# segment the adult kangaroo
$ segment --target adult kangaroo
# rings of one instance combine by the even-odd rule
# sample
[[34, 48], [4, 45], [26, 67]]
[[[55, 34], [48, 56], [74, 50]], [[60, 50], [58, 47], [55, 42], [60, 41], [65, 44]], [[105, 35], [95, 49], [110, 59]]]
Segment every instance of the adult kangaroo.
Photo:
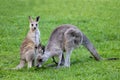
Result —
[[[64, 63], [64, 66], [69, 67], [70, 67], [70, 56], [73, 50], [81, 45], [85, 46], [95, 59], [96, 60], [98, 61], [104, 59], [100, 57], [100, 56], [93, 45], [90, 41], [76, 26], [68, 24], [63, 24], [65, 25], [62, 25], [56, 28], [52, 33], [49, 39], [47, 46], [46, 46], [44, 54], [38, 59], [38, 65], [36, 66], [41, 67], [42, 63], [48, 60], [48, 58], [56, 56], [60, 57], [59, 58], [59, 59], [57, 67], [60, 67], [60, 64], [63, 63]], [[64, 59], [63, 53], [66, 52], [66, 53], [65, 62]]]

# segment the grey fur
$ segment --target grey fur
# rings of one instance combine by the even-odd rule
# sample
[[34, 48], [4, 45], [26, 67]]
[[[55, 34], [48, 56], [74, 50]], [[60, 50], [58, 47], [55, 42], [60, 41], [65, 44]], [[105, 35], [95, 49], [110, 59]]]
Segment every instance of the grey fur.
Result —
[[87, 48], [90, 53], [92, 54], [95, 59], [99, 61], [100, 60], [102, 59], [98, 53], [97, 52], [95, 48], [88, 38], [83, 34], [83, 40], [82, 45], [86, 47], [84, 48]]
[[[70, 56], [73, 50], [78, 47], [82, 44], [83, 45], [89, 50], [96, 60], [100, 60], [101, 58], [98, 54], [96, 50], [92, 44], [88, 39], [76, 26], [68, 24], [64, 24], [66, 25], [62, 25], [56, 28], [52, 33], [49, 40], [47, 45], [45, 49], [45, 52], [42, 57], [37, 60], [39, 60], [38, 67], [41, 67], [42, 63], [48, 60], [48, 58], [55, 56], [58, 56], [59, 60], [58, 62], [58, 66], [56, 67], [60, 67], [60, 65], [63, 61], [64, 65], [64, 66], [69, 67], [70, 67]], [[64, 58], [62, 58], [62, 56], [65, 51], [66, 53], [65, 61], [64, 63]]]

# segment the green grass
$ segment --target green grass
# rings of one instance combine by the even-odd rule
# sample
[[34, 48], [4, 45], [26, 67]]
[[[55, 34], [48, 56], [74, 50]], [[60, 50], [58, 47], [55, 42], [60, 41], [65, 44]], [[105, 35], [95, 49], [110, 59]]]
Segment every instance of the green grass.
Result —
[[[39, 28], [41, 33], [41, 40], [44, 45], [46, 45], [51, 32], [56, 27], [62, 24], [72, 24], [78, 26], [79, 29], [84, 32], [94, 45], [97, 49], [100, 55], [105, 58], [110, 57], [119, 57], [120, 59], [120, 1], [118, 0], [5, 0], [1, 0], [0, 3], [0, 80], [119, 80], [120, 78], [120, 60], [112, 61], [102, 61], [98, 62], [93, 59], [89, 58], [90, 54], [85, 48], [81, 46], [79, 49], [74, 50], [71, 56], [71, 67], [69, 68], [64, 68], [56, 69], [52, 67], [46, 67], [39, 69], [32, 68], [28, 70], [27, 67], [26, 67], [21, 70], [16, 71], [10, 70], [8, 69], [15, 67], [19, 62], [20, 57], [19, 52], [19, 48], [22, 41], [26, 35], [29, 29], [28, 15], [29, 16], [33, 16], [34, 18], [39, 15], [41, 16], [41, 19], [39, 23], [40, 24]], [[50, 60], [43, 65], [46, 66], [47, 64], [51, 64], [51, 59], [48, 59]]]

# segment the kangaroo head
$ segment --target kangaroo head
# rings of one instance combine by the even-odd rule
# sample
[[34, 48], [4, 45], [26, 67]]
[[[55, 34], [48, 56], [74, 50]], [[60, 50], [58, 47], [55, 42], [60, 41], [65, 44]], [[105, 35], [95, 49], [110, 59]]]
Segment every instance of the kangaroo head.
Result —
[[45, 51], [45, 46], [41, 44], [39, 44], [38, 47], [38, 53], [43, 55]]
[[33, 20], [31, 16], [29, 16], [30, 28], [33, 32], [34, 31], [38, 28], [38, 24], [40, 17], [39, 16], [35, 18], [37, 19]]
[[42, 67], [43, 59], [42, 61], [42, 56], [43, 55], [39, 54], [37, 56], [37, 63], [36, 67], [39, 67], [37, 68]]

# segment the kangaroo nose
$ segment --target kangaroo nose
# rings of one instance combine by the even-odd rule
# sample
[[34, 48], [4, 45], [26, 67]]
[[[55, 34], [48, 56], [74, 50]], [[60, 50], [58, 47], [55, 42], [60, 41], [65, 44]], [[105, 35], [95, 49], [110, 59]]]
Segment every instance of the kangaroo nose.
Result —
[[36, 29], [36, 27], [33, 28]]

